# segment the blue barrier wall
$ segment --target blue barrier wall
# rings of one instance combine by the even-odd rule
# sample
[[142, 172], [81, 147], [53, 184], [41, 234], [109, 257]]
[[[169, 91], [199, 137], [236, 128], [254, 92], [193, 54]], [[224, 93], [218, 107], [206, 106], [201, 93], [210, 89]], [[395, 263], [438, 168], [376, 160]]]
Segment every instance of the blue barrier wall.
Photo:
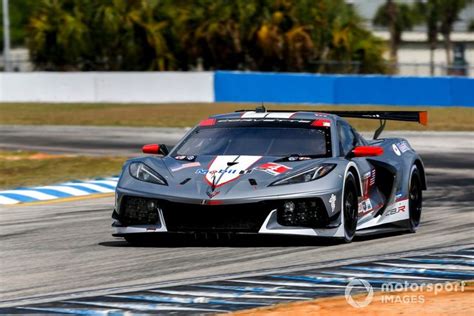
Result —
[[373, 104], [411, 106], [474, 106], [474, 79], [457, 77], [406, 77], [373, 75], [321, 75], [315, 74], [235, 72], [219, 71], [215, 73], [214, 84], [215, 102], [249, 102], [304, 103], [345, 104]]

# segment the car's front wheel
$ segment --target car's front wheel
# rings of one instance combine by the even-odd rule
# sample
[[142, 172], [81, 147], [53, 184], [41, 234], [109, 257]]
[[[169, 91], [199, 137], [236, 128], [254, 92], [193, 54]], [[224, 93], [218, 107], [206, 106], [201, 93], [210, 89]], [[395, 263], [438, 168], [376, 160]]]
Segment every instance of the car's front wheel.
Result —
[[422, 208], [422, 193], [421, 178], [420, 173], [416, 165], [412, 166], [408, 192], [409, 204], [409, 232], [415, 233], [420, 223]]
[[343, 240], [348, 243], [352, 241], [355, 235], [357, 226], [358, 216], [358, 201], [355, 178], [353, 174], [349, 172], [346, 178], [344, 187], [342, 211], [343, 215], [344, 235]]

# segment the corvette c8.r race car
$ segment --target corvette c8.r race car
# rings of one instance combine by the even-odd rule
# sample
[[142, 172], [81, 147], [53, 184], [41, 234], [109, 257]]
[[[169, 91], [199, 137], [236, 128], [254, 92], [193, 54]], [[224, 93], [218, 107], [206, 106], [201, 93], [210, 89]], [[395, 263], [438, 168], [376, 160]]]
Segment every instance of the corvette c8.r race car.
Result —
[[[379, 138], [387, 120], [411, 121], [427, 124], [427, 113], [408, 111], [343, 111], [321, 112], [295, 111], [268, 111], [262, 106], [253, 111], [244, 110], [210, 117], [188, 132], [170, 152], [165, 145], [152, 144], [143, 146], [143, 152], [152, 155], [128, 160], [124, 165], [116, 190], [116, 203], [113, 215], [114, 236], [121, 237], [132, 243], [147, 234], [186, 233], [226, 233], [284, 234], [338, 238], [348, 243], [357, 235], [399, 231], [415, 232], [420, 222], [422, 207], [422, 191], [426, 189], [426, 179], [422, 159], [404, 138]], [[376, 119], [381, 121], [373, 140], [366, 140], [341, 117]]]

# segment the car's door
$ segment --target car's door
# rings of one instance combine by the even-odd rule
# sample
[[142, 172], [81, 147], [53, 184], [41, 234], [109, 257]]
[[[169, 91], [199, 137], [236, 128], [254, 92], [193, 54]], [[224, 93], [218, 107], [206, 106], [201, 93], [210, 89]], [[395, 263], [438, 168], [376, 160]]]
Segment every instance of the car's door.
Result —
[[374, 167], [368, 162], [366, 158], [362, 157], [353, 157], [351, 154], [352, 150], [357, 146], [363, 146], [367, 145], [366, 141], [361, 137], [358, 134], [349, 124], [343, 121], [338, 121], [337, 127], [338, 131], [339, 141], [339, 149], [340, 157], [353, 161], [356, 165], [358, 169], [362, 196], [360, 200], [363, 201], [368, 199], [367, 194], [368, 194], [366, 185], [364, 185], [369, 179], [374, 171]]

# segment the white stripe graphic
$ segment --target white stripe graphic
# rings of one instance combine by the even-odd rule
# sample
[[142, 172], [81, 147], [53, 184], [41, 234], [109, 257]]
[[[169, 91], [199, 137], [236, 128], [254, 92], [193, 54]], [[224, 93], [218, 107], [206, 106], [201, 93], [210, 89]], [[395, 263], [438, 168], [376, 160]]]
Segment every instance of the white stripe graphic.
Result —
[[0, 204], [7, 205], [16, 204], [20, 202], [20, 201], [15, 200], [4, 196], [0, 195]]
[[263, 112], [261, 113], [257, 113], [253, 111], [249, 111], [251, 112], [246, 112], [240, 117], [243, 118], [263, 118], [269, 113]]
[[46, 186], [42, 187], [38, 187], [35, 189], [49, 189], [59, 191], [65, 193], [70, 194], [74, 196], [79, 196], [88, 195], [91, 193], [75, 188], [71, 187], [59, 186]]
[[275, 112], [271, 113], [267, 112], [258, 113], [254, 111], [248, 111], [250, 112], [246, 112], [240, 117], [243, 118], [268, 118], [272, 119], [277, 118], [289, 119], [289, 118], [296, 113], [292, 112]]
[[36, 191], [32, 190], [9, 190], [7, 191], [3, 191], [0, 193], [9, 193], [26, 196], [29, 197], [39, 200], [48, 200], [58, 198], [56, 197], [51, 195]]
[[288, 296], [272, 296], [251, 294], [239, 292], [237, 293], [211, 292], [205, 291], [185, 291], [163, 290], [150, 290], [150, 292], [161, 293], [175, 295], [179, 295], [200, 296], [209, 297], [232, 298], [257, 298], [264, 299], [287, 300], [308, 300], [304, 297]]
[[474, 267], [470, 267], [458, 265], [452, 265], [446, 264], [448, 265], [440, 264], [417, 264], [409, 263], [407, 264], [389, 263], [380, 262], [375, 264], [389, 266], [406, 268], [423, 269], [432, 269], [453, 270], [461, 270], [474, 271]]
[[292, 113], [290, 112], [280, 113], [275, 112], [273, 113], [268, 114], [265, 118], [282, 118], [289, 119], [292, 115], [296, 114], [294, 112]]

